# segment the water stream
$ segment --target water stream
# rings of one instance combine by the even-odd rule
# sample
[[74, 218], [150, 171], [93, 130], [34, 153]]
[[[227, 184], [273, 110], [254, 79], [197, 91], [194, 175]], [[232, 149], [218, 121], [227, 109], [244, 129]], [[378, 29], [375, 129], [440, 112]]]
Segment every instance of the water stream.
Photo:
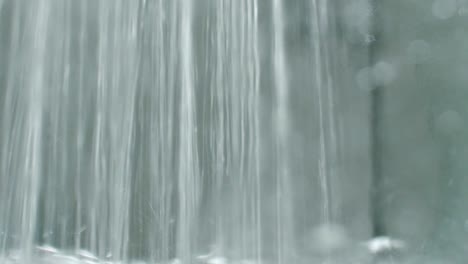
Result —
[[355, 72], [368, 64], [367, 40], [369, 34], [366, 21], [347, 21], [346, 1], [312, 0], [270, 0], [5, 0], [0, 3], [0, 263], [201, 263], [214, 264], [237, 263], [363, 263], [370, 260], [371, 251], [362, 243], [372, 237], [371, 210], [368, 198], [371, 179], [369, 93], [356, 88]]

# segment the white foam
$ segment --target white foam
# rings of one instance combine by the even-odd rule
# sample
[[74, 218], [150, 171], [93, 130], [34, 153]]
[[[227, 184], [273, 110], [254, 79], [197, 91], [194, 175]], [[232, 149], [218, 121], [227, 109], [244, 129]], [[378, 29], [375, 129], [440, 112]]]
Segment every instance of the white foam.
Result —
[[180, 259], [174, 258], [176, 259], [171, 260], [170, 263], [171, 264], [181, 264], [182, 263]]
[[223, 257], [214, 257], [209, 259], [205, 262], [208, 264], [225, 264], [227, 263], [227, 259]]
[[56, 254], [49, 258], [47, 258], [48, 261], [44, 263], [51, 263], [69, 264], [74, 264], [83, 263], [79, 258], [72, 256], [66, 255], [62, 255]]
[[376, 237], [366, 242], [365, 244], [368, 249], [371, 253], [375, 254], [386, 251], [395, 250], [401, 250], [405, 248], [406, 248], [406, 243], [403, 241], [384, 236], [380, 236], [382, 237]]
[[54, 247], [50, 245], [45, 245], [47, 244], [40, 246], [36, 246], [36, 249], [41, 253], [48, 253], [55, 254], [59, 253], [59, 250]]
[[97, 256], [96, 256], [92, 253], [89, 251], [80, 249], [79, 251], [78, 249], [76, 253], [79, 258], [80, 256], [80, 259], [92, 261], [97, 261], [99, 260]]

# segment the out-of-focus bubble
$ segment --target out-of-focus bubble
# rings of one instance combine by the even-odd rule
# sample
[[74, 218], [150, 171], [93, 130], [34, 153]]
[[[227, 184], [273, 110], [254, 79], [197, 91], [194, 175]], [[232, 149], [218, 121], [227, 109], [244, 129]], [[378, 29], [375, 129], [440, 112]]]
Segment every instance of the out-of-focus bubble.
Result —
[[350, 241], [346, 231], [342, 226], [334, 224], [322, 224], [312, 230], [309, 236], [306, 241], [309, 247], [314, 251], [318, 253], [322, 253], [326, 254], [332, 252], [339, 251], [345, 249], [349, 245]]
[[455, 0], [435, 0], [432, 5], [432, 12], [435, 17], [444, 20], [449, 18], [453, 16], [457, 13], [457, 1]]
[[435, 125], [435, 131], [439, 134], [443, 136], [451, 136], [455, 135], [462, 130], [464, 124], [464, 120], [463, 119], [459, 113], [453, 110], [447, 110], [442, 113], [435, 118], [434, 127]]
[[367, 67], [360, 69], [356, 75], [356, 83], [360, 89], [366, 91], [370, 91], [374, 89], [379, 86], [384, 86], [390, 84], [397, 76], [395, 68], [393, 65], [385, 61], [381, 61], [377, 63], [372, 67]]
[[373, 68], [372, 71], [374, 79], [375, 85], [387, 85], [391, 83], [396, 77], [396, 72], [395, 67], [391, 64], [387, 62], [383, 61], [379, 61], [381, 62], [376, 63]]
[[464, 231], [467, 232], [468, 232], [468, 220], [465, 220], [464, 225]]
[[466, 16], [468, 13], [468, 8], [466, 7], [461, 7], [463, 8], [458, 8], [458, 15], [461, 16]]
[[430, 46], [426, 41], [422, 40], [413, 40], [409, 45], [407, 49], [408, 56], [412, 63], [413, 63], [417, 64], [426, 62], [429, 58], [431, 53]]

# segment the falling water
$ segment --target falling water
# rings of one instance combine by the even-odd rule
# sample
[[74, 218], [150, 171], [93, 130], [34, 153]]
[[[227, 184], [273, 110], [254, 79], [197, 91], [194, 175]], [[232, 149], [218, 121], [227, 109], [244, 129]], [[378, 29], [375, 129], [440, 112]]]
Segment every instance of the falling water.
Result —
[[[370, 159], [366, 148], [357, 149], [355, 144], [367, 146], [368, 123], [358, 127], [348, 120], [368, 114], [365, 102], [368, 96], [357, 89], [345, 89], [359, 64], [349, 54], [360, 54], [366, 62], [364, 47], [350, 45], [337, 33], [344, 28], [340, 13], [345, 9], [341, 1], [305, 0], [292, 5], [286, 0], [261, 1], [257, 0], [80, 0], [0, 0], [0, 49], [1, 53], [0, 98], [0, 263], [244, 263], [311, 263], [355, 258], [350, 252], [360, 252], [359, 242], [370, 238], [369, 211], [366, 192], [343, 192], [358, 182], [367, 187], [370, 177]], [[365, 36], [350, 30], [353, 39]], [[355, 165], [351, 153], [359, 157], [359, 165]]]

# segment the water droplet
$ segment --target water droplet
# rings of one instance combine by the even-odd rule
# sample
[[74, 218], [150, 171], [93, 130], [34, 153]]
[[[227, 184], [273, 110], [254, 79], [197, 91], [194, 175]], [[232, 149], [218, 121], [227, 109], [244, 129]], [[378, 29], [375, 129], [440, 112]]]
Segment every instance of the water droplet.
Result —
[[462, 118], [460, 114], [457, 112], [453, 110], [447, 110], [436, 117], [435, 122], [435, 128], [436, 132], [444, 136], [452, 136], [459, 132], [462, 128], [464, 123]]
[[389, 63], [384, 61], [381, 61], [374, 65], [374, 66], [372, 70], [374, 79], [376, 85], [387, 85], [391, 83], [396, 77], [396, 73], [395, 69], [393, 65]]
[[468, 232], [468, 220], [467, 220], [464, 222], [464, 226], [465, 232]]
[[457, 10], [457, 4], [456, 0], [435, 0], [432, 5], [432, 12], [435, 17], [444, 20], [449, 18], [456, 14]]
[[346, 230], [342, 226], [333, 224], [324, 224], [319, 226], [312, 230], [311, 235], [308, 241], [307, 241], [314, 251], [318, 251], [320, 253], [327, 253], [344, 249], [349, 243], [349, 239]]
[[412, 62], [416, 64], [422, 63], [428, 60], [430, 56], [431, 51], [430, 50], [430, 46], [426, 41], [422, 40], [413, 40], [409, 45], [407, 49], [408, 56], [411, 61]]
[[460, 16], [464, 16], [468, 14], [468, 8], [466, 7], [461, 7], [463, 8], [459, 8], [458, 11], [458, 15]]

